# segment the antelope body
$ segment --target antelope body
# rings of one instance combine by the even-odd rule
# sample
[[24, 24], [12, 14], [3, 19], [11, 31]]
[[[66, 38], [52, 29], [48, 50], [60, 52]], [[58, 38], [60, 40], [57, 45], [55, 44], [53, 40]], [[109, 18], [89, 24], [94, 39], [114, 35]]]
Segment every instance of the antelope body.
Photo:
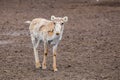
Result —
[[42, 69], [46, 69], [46, 58], [48, 53], [48, 49], [47, 45], [50, 44], [53, 46], [53, 70], [56, 71], [57, 71], [56, 60], [57, 47], [59, 42], [62, 38], [62, 36], [64, 28], [64, 23], [68, 21], [68, 17], [62, 17], [64, 18], [59, 17], [51, 16], [51, 20], [47, 20], [42, 18], [38, 18], [34, 19], [31, 21], [27, 21], [25, 22], [30, 24], [29, 28], [32, 42], [34, 51], [35, 61], [36, 68], [37, 68], [41, 67], [40, 60], [39, 62], [38, 52], [37, 48], [40, 42], [44, 42], [44, 56], [43, 60], [42, 65]]

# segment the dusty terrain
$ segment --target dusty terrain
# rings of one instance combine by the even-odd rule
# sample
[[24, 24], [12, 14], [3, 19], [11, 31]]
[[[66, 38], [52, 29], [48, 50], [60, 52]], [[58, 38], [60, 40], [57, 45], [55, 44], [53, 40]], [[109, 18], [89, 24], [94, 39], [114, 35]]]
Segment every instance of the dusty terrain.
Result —
[[[120, 80], [120, 1], [118, 0], [100, 0], [100, 2], [96, 2], [95, 0], [17, 0], [0, 0], [0, 80]], [[57, 64], [59, 71], [54, 73], [52, 67], [52, 49], [53, 48], [49, 47], [49, 52], [47, 60], [47, 69], [45, 70], [40, 69], [36, 69], [34, 63], [34, 59], [32, 46], [28, 29], [29, 25], [24, 24], [24, 21], [29, 20], [31, 20], [37, 17], [42, 17], [47, 19], [51, 19], [50, 18], [51, 15], [60, 16], [67, 16], [69, 17], [69, 21], [65, 24], [65, 28], [63, 38], [59, 45], [57, 57]], [[41, 43], [41, 45], [39, 48], [39, 54], [41, 63], [42, 61], [43, 51], [43, 47]]]

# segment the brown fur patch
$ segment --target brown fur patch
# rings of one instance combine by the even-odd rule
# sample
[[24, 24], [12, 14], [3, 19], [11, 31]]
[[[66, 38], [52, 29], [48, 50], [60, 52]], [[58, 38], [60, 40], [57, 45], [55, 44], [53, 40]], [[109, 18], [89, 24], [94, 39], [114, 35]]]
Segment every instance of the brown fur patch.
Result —
[[51, 22], [46, 25], [48, 30], [48, 31], [52, 31], [54, 28], [54, 24], [55, 23]]
[[33, 19], [30, 25], [29, 29], [32, 30], [34, 29], [35, 25], [41, 21], [41, 18], [35, 18], [37, 19]]
[[47, 25], [47, 27], [48, 31], [47, 29], [48, 33], [48, 36], [52, 36], [54, 33], [54, 24], [55, 23], [51, 22]]
[[46, 32], [48, 32], [48, 36], [52, 36], [54, 31], [54, 24], [55, 23], [51, 22], [46, 25], [42, 25], [39, 29], [39, 31]]
[[47, 53], [45, 53], [45, 56], [47, 56]]
[[48, 31], [48, 35], [51, 36], [52, 36], [54, 32], [50, 31]]
[[45, 66], [46, 66], [45, 62], [44, 65]]
[[56, 54], [52, 55], [55, 56], [56, 56]]
[[46, 31], [46, 27], [47, 26], [43, 25], [39, 28], [39, 31]]

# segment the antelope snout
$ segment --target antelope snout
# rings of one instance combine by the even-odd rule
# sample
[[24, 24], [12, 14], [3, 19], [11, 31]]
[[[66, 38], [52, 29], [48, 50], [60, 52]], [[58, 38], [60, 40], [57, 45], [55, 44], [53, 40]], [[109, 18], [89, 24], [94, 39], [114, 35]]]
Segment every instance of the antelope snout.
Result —
[[56, 35], [59, 35], [61, 33], [56, 33]]

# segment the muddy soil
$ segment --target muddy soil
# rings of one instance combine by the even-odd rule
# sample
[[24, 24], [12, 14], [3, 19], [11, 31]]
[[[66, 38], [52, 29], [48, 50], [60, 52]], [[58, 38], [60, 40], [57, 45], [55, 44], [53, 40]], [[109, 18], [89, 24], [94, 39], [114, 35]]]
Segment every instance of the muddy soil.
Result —
[[[118, 0], [101, 0], [97, 3], [96, 0], [0, 0], [0, 80], [120, 80], [120, 1]], [[47, 69], [45, 70], [40, 69], [36, 69], [34, 63], [34, 57], [32, 45], [28, 28], [30, 26], [23, 23], [27, 20], [31, 20], [38, 17], [49, 19], [51, 15], [60, 16], [67, 16], [69, 17], [69, 21], [65, 24], [65, 28], [62, 41], [60, 43], [58, 49], [57, 60], [58, 72], [53, 72], [52, 65], [52, 47], [49, 47], [49, 52], [47, 60]], [[39, 52], [40, 60], [42, 63], [43, 55], [43, 45], [42, 43], [39, 47]]]

